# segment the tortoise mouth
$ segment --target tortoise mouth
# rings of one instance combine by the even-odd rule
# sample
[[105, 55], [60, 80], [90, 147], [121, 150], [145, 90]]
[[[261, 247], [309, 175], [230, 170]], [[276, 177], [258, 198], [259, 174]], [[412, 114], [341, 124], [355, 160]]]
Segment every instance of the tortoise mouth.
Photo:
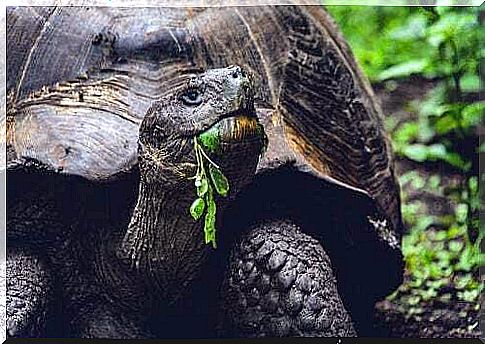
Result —
[[249, 120], [252, 124], [253, 120], [255, 124], [259, 123], [254, 106], [250, 105], [251, 106], [244, 106], [235, 111], [229, 112], [225, 114], [220, 116], [216, 121], [209, 126], [203, 129], [196, 133], [196, 135], [202, 134], [214, 129], [216, 127], [221, 127], [220, 129], [231, 131], [231, 124], [235, 126], [242, 123], [241, 120], [244, 121]]
[[254, 112], [237, 111], [228, 116], [221, 118], [208, 129], [197, 135], [197, 140], [210, 156], [221, 163], [225, 160], [239, 161], [241, 163], [244, 161], [250, 161], [255, 157], [260, 157], [264, 152], [266, 145], [267, 138], [262, 125]]
[[224, 143], [228, 143], [246, 141], [250, 140], [251, 138], [260, 137], [261, 133], [260, 124], [256, 116], [251, 116], [241, 113], [236, 116], [223, 118], [214, 125], [218, 128], [220, 141]]
[[231, 146], [235, 147], [239, 145], [249, 145], [253, 142], [260, 142], [265, 137], [263, 128], [256, 116], [248, 115], [244, 113], [239, 113], [237, 115], [220, 119], [209, 128], [197, 136], [201, 138], [209, 136], [215, 137], [215, 139], [221, 147], [225, 146], [228, 148]]
[[228, 113], [219, 117], [217, 121], [205, 129], [196, 134], [198, 136], [210, 133], [216, 135], [221, 143], [234, 143], [251, 140], [255, 138], [259, 138], [264, 135], [261, 124], [260, 124], [253, 104]]

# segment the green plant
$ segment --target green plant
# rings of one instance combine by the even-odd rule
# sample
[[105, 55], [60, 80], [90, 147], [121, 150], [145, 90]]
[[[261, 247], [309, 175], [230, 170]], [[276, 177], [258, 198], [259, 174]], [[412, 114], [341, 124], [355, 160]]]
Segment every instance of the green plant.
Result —
[[412, 74], [420, 74], [428, 78], [439, 78], [453, 75], [461, 78], [461, 87], [467, 91], [475, 91], [479, 88], [478, 69], [478, 63], [480, 56], [484, 56], [484, 49], [477, 49], [484, 34], [480, 28], [478, 21], [479, 8], [433, 7], [385, 7], [363, 6], [327, 6], [326, 8], [337, 21], [344, 35], [349, 42], [358, 61], [371, 81], [381, 81], [393, 78], [405, 78]]
[[[478, 206], [477, 178], [475, 174], [478, 149], [471, 150], [466, 148], [468, 142], [472, 141], [478, 126], [485, 117], [485, 101], [468, 101], [464, 95], [479, 91], [478, 62], [484, 55], [479, 43], [484, 37], [478, 21], [479, 8], [460, 9], [445, 7], [433, 7], [422, 10], [420, 14], [426, 18], [422, 36], [429, 46], [428, 53], [423, 60], [422, 70], [414, 70], [424, 76], [437, 78], [438, 84], [423, 101], [416, 101], [411, 104], [411, 110], [417, 114], [417, 118], [400, 126], [394, 131], [393, 138], [395, 152], [399, 155], [418, 162], [435, 161], [443, 162], [465, 173], [462, 184], [454, 192], [460, 196], [455, 198], [459, 205], [466, 208], [466, 225], [468, 234], [478, 232]], [[391, 73], [387, 70], [382, 72], [388, 77], [405, 76]]]
[[197, 197], [190, 207], [190, 213], [194, 220], [198, 220], [205, 212], [204, 225], [204, 238], [206, 244], [212, 243], [213, 247], [216, 248], [216, 211], [217, 209], [214, 197], [214, 188], [218, 195], [225, 197], [229, 191], [229, 182], [219, 168], [209, 157], [204, 151], [204, 147], [211, 152], [216, 152], [219, 148], [219, 138], [217, 130], [214, 128], [205, 132], [194, 138], [194, 150], [196, 155], [197, 165], [197, 171], [194, 177]]
[[[422, 34], [424, 23], [422, 18], [412, 18], [417, 9], [406, 7], [349, 6], [327, 6], [326, 8], [337, 21], [344, 35], [352, 47], [352, 51], [366, 74], [373, 82], [381, 79], [380, 75], [385, 69], [419, 59], [424, 54], [425, 42], [415, 40]], [[394, 32], [400, 28], [401, 32]], [[402, 39], [398, 39], [400, 34]]]
[[[406, 263], [407, 281], [390, 298], [399, 297], [407, 315], [418, 316], [422, 311], [421, 303], [438, 297], [443, 303], [453, 299], [476, 302], [483, 288], [476, 276], [478, 269], [485, 261], [484, 255], [480, 253], [480, 243], [485, 234], [479, 227], [478, 215], [480, 204], [477, 170], [478, 152], [485, 152], [485, 143], [480, 146], [474, 144], [478, 127], [485, 118], [485, 102], [478, 100], [479, 84], [479, 59], [485, 57], [485, 50], [479, 46], [485, 34], [478, 21], [480, 8], [432, 7], [397, 8], [393, 7], [329, 6], [328, 10], [338, 23], [350, 45], [354, 54], [371, 82], [381, 84], [389, 92], [400, 92], [399, 85], [400, 81], [416, 76], [435, 87], [422, 99], [411, 101], [404, 110], [410, 115], [405, 118], [387, 114], [386, 125], [390, 131], [394, 150], [397, 156], [414, 162], [412, 169], [400, 176], [403, 219], [408, 230], [403, 237], [402, 248]], [[422, 199], [422, 194], [445, 200], [453, 207], [448, 213], [438, 214], [428, 209], [429, 203]], [[437, 175], [426, 176], [422, 171], [424, 166], [434, 166], [439, 168], [441, 174], [462, 174], [456, 182], [444, 181]], [[450, 294], [449, 285], [456, 290]]]
[[[204, 225], [204, 240], [206, 244], [212, 243], [212, 247], [216, 248], [216, 215], [217, 207], [215, 201], [215, 194], [225, 197], [229, 194], [229, 181], [215, 162], [213, 162], [205, 150], [215, 155], [221, 155], [220, 125], [216, 124], [193, 139], [194, 149], [196, 157], [197, 169], [196, 174], [190, 179], [195, 179], [195, 183], [197, 197], [191, 204], [189, 211], [194, 220], [199, 220], [205, 212]], [[269, 143], [262, 124], [254, 120], [255, 130], [261, 141], [261, 149], [259, 155], [259, 160], [263, 156]]]

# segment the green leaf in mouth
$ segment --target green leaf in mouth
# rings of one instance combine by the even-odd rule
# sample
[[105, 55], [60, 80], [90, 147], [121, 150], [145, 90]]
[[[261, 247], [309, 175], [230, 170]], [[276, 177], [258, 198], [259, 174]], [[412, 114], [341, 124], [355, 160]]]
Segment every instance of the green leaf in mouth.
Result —
[[202, 133], [198, 136], [198, 138], [202, 146], [208, 150], [209, 152], [214, 153], [218, 151], [220, 147], [219, 130], [217, 126], [217, 125], [213, 127]]
[[218, 194], [225, 197], [228, 193], [229, 189], [229, 183], [227, 179], [218, 168], [214, 167], [213, 165], [209, 165], [209, 170], [211, 178], [211, 179]]
[[[197, 197], [190, 207], [190, 215], [197, 221], [205, 212], [204, 225], [204, 242], [207, 244], [212, 243], [213, 248], [216, 248], [216, 205], [214, 197], [214, 188], [219, 195], [227, 196], [229, 189], [229, 183], [227, 179], [220, 170], [218, 166], [214, 163], [204, 151], [203, 144], [199, 142], [199, 137], [194, 138], [194, 150], [196, 155], [197, 165], [197, 172], [195, 176], [195, 184]], [[213, 136], [209, 135], [206, 139], [213, 143]], [[206, 171], [207, 167], [209, 169], [210, 181]], [[212, 147], [217, 147], [213, 145]]]
[[[216, 205], [214, 195], [214, 190], [219, 195], [225, 197], [228, 195], [230, 189], [228, 180], [217, 165], [211, 159], [205, 151], [206, 150], [212, 153], [218, 153], [221, 145], [218, 126], [216, 125], [194, 138], [194, 147], [197, 163], [197, 171], [195, 177], [195, 184], [197, 197], [190, 207], [190, 213], [195, 220], [199, 220], [205, 211], [204, 226], [204, 242], [208, 244], [212, 243], [212, 247], [216, 248]], [[267, 147], [267, 139], [262, 125], [258, 124], [257, 130], [262, 140], [262, 147], [261, 156]], [[207, 168], [210, 178], [207, 174]]]

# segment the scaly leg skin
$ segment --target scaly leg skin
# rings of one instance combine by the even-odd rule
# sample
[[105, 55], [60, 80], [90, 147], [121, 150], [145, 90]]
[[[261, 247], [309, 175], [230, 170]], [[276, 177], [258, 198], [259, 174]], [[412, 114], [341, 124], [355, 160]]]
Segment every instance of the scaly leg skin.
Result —
[[23, 249], [8, 248], [7, 254], [6, 275], [7, 284], [6, 303], [7, 318], [6, 322], [7, 328], [7, 337], [41, 337], [45, 336], [47, 322], [49, 321], [49, 314], [52, 304], [53, 290], [52, 277], [43, 260], [35, 254]]
[[290, 221], [273, 221], [255, 226], [245, 235], [232, 252], [227, 275], [223, 284], [222, 294], [222, 336], [240, 337], [270, 337], [293, 336], [318, 337], [349, 337], [357, 336], [352, 321], [340, 298], [329, 258], [318, 241], [303, 233]]

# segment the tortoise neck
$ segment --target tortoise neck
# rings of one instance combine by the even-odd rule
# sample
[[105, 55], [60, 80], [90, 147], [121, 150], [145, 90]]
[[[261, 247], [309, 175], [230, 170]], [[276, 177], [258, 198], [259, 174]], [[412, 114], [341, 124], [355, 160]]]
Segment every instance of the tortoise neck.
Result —
[[201, 266], [206, 260], [208, 249], [204, 242], [203, 231], [201, 221], [194, 221], [191, 217], [189, 211], [191, 201], [194, 197], [191, 192], [182, 192], [183, 188], [179, 190], [162, 188], [158, 185], [148, 185], [141, 181], [138, 198], [129, 226], [118, 250], [118, 257], [130, 264], [131, 268], [142, 274], [148, 274], [150, 278], [159, 289], [161, 296], [165, 295], [171, 298], [178, 292], [182, 293], [193, 279], [197, 277]]

